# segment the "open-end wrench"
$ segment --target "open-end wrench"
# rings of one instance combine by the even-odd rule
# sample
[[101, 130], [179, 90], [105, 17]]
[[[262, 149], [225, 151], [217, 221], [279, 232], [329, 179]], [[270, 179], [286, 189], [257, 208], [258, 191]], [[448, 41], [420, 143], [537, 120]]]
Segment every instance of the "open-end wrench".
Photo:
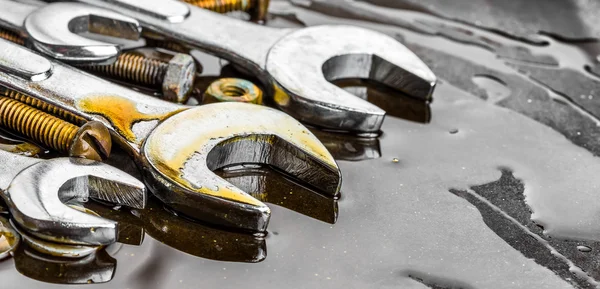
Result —
[[168, 205], [189, 216], [221, 225], [255, 231], [265, 231], [268, 224], [270, 211], [266, 205], [214, 174], [212, 170], [232, 164], [251, 163], [260, 163], [273, 166], [284, 172], [330, 196], [338, 195], [341, 184], [341, 174], [333, 157], [312, 133], [296, 120], [282, 112], [262, 106], [237, 103], [222, 103], [193, 107], [179, 105], [159, 100], [98, 78], [69, 66], [47, 59], [13, 43], [0, 40], [0, 84], [29, 95], [88, 120], [96, 120], [105, 123], [113, 134], [114, 140], [130, 152], [143, 172], [145, 182], [157, 197]]
[[24, 229], [39, 238], [55, 242], [88, 245], [104, 245], [114, 243], [117, 237], [117, 223], [113, 221], [81, 212], [66, 205], [69, 200], [84, 200], [91, 198], [131, 207], [144, 208], [146, 200], [146, 190], [141, 182], [120, 170], [105, 164], [89, 160], [74, 158], [59, 158], [48, 160], [43, 160], [16, 155], [5, 151], [0, 151], [0, 161], [3, 165], [0, 169], [0, 192], [10, 210], [13, 220]]
[[[136, 40], [140, 37], [141, 27], [135, 19], [114, 12], [84, 4], [78, 4], [73, 3], [64, 7], [60, 5], [39, 5], [23, 3], [10, 0], [0, 0], [0, 26], [10, 30], [30, 40], [28, 44], [37, 50], [55, 59], [74, 64], [109, 64], [115, 61], [122, 50], [119, 45], [84, 37], [78, 34], [85, 33], [95, 33], [122, 39]], [[53, 35], [60, 35], [60, 37], [53, 37]]]
[[207, 51], [232, 62], [260, 78], [267, 88], [267, 95], [271, 96], [280, 109], [304, 122], [330, 129], [361, 132], [376, 132], [380, 129], [385, 113], [382, 109], [335, 86], [331, 81], [349, 78], [360, 78], [374, 81], [405, 92], [412, 96], [425, 100], [430, 100], [436, 81], [435, 75], [415, 54], [391, 37], [366, 29], [350, 26], [318, 26], [295, 30], [264, 27], [225, 16], [174, 0], [77, 0], [116, 11], [137, 19], [145, 29], [190, 46]]

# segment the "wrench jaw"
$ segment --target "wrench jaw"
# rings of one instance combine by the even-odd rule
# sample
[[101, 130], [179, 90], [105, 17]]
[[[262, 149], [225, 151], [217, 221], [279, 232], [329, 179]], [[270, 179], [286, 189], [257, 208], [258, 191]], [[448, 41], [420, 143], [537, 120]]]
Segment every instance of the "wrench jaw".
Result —
[[[217, 103], [203, 106], [184, 111], [166, 120], [157, 127], [146, 141], [142, 150], [145, 170], [145, 180], [157, 197], [176, 210], [195, 219], [199, 219], [216, 224], [247, 231], [262, 232], [266, 230], [270, 215], [270, 209], [263, 203], [216, 175], [213, 171], [226, 166], [248, 163], [266, 164], [319, 190], [330, 197], [338, 196], [341, 183], [341, 174], [335, 161], [318, 139], [296, 120], [279, 111], [261, 106], [239, 103]], [[238, 123], [245, 119], [252, 120], [252, 123]]]
[[[107, 245], [115, 242], [117, 238], [117, 223], [113, 221], [81, 212], [64, 204], [63, 201], [72, 200], [85, 200], [89, 197], [95, 197], [107, 201], [115, 201], [115, 196], [111, 194], [93, 193], [98, 189], [91, 187], [103, 183], [117, 183], [120, 189], [119, 194], [124, 193], [119, 203], [136, 207], [141, 203], [145, 204], [145, 187], [140, 181], [121, 171], [105, 164], [83, 159], [65, 158], [59, 158], [37, 163], [20, 172], [11, 183], [5, 193], [5, 198], [13, 217], [17, 224], [38, 238], [59, 243], [86, 245]], [[64, 190], [64, 184], [70, 182], [71, 187]]]
[[107, 10], [80, 3], [52, 3], [36, 10], [29, 14], [25, 20], [24, 27], [35, 49], [53, 58], [73, 64], [110, 64], [116, 60], [121, 51], [119, 45], [87, 38], [78, 34], [87, 33], [92, 33], [133, 40], [139, 39], [141, 32], [141, 27], [135, 19]]
[[391, 37], [363, 28], [342, 26], [316, 26], [298, 30], [285, 36], [271, 48], [267, 57], [266, 68], [271, 76], [274, 89], [274, 100], [281, 109], [300, 120], [313, 125], [329, 129], [367, 133], [374, 133], [379, 131], [383, 122], [385, 111], [363, 99], [357, 97], [331, 83], [333, 81], [345, 79], [362, 79], [372, 81], [406, 93], [411, 96], [429, 102], [436, 83], [436, 77], [426, 64], [407, 48]]

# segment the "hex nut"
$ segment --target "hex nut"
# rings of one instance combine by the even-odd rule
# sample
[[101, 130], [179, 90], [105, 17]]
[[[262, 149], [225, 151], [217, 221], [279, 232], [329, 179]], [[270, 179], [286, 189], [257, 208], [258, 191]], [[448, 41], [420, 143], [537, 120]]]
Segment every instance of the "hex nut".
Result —
[[262, 104], [262, 98], [263, 94], [262, 90], [253, 83], [244, 79], [232, 78], [223, 78], [213, 82], [209, 87], [208, 87], [203, 96], [202, 103], [205, 104], [220, 102], [237, 102], [257, 104]]
[[162, 88], [164, 99], [172, 102], [183, 103], [187, 102], [190, 94], [193, 89], [193, 85], [196, 73], [196, 66], [195, 61], [192, 56], [185, 54], [178, 53], [170, 60], [163, 83]]

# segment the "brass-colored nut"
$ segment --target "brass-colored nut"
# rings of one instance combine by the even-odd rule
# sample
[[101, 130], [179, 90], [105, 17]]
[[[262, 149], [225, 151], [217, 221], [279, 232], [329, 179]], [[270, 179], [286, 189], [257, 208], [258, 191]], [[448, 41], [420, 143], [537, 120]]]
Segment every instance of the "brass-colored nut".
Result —
[[205, 104], [219, 102], [239, 102], [257, 104], [262, 104], [262, 98], [263, 94], [262, 90], [253, 83], [246, 80], [234, 78], [223, 78], [213, 82], [209, 87], [208, 87], [203, 96], [202, 102]]
[[170, 60], [167, 71], [164, 78], [162, 87], [164, 99], [174, 102], [181, 103], [186, 103], [193, 88], [194, 79], [196, 74], [196, 66], [195, 61], [192, 56], [185, 54], [178, 53]]

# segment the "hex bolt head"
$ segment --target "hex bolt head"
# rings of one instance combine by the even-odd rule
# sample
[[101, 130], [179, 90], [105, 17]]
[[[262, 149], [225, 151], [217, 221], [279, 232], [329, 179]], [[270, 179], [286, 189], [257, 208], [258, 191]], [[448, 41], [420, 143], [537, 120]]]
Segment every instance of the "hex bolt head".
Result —
[[80, 127], [72, 141], [69, 151], [69, 156], [74, 157], [79, 157], [99, 161], [103, 161], [108, 159], [112, 146], [111, 136], [109, 130], [101, 123], [97, 121], [90, 121]]
[[192, 56], [178, 53], [169, 61], [162, 87], [163, 95], [166, 100], [179, 103], [186, 103], [193, 89], [193, 85], [196, 72], [196, 65]]

